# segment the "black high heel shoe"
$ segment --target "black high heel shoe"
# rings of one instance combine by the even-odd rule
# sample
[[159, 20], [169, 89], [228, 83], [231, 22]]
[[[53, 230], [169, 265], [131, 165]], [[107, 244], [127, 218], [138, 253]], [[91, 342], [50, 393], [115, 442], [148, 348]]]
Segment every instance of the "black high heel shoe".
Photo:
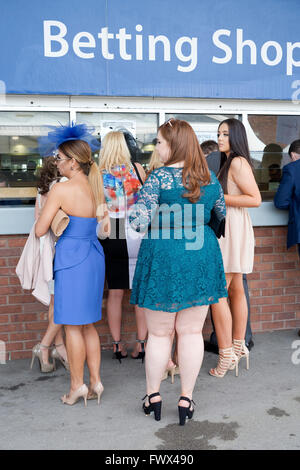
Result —
[[147, 396], [149, 395], [145, 395], [145, 397], [141, 400], [145, 400], [148, 396], [149, 405], [147, 407], [144, 402], [143, 405], [143, 409], [145, 414], [148, 415], [153, 411], [154, 412], [154, 416], [156, 421], [160, 421], [161, 417], [161, 411], [162, 401], [151, 403], [151, 398], [155, 397], [156, 396], [160, 396], [160, 394], [161, 393], [157, 392]]
[[195, 405], [194, 401], [186, 397], [182, 396], [181, 396], [179, 400], [184, 400], [189, 402], [189, 406], [187, 407], [183, 407], [178, 405], [179, 419], [179, 425], [185, 425], [186, 418], [187, 416], [190, 420], [192, 417], [194, 412], [194, 408], [191, 409], [192, 403]]
[[123, 352], [119, 351], [119, 343], [120, 345], [121, 341], [113, 341], [113, 344], [117, 345], [116, 346], [116, 351], [114, 353], [115, 358], [119, 360], [120, 364], [121, 362], [121, 360], [126, 358], [128, 357], [127, 353], [126, 355], [122, 355], [122, 353]]
[[145, 354], [145, 346], [144, 346], [146, 341], [144, 340], [138, 340], [138, 339], [135, 341], [141, 344], [141, 349], [143, 350], [139, 352], [137, 356], [132, 356], [131, 354], [131, 358], [134, 359], [142, 359], [142, 363], [144, 362]]

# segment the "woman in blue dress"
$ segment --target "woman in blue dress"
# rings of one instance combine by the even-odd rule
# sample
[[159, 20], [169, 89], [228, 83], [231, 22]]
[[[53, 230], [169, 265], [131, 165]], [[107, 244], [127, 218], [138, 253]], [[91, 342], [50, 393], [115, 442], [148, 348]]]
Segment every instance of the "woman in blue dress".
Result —
[[[101, 313], [105, 271], [104, 253], [96, 234], [97, 224], [96, 211], [104, 201], [103, 186], [98, 167], [92, 158], [88, 131], [84, 125], [59, 128], [48, 135], [57, 146], [56, 163], [60, 174], [67, 177], [68, 181], [54, 185], [50, 191], [47, 201], [37, 222], [35, 232], [37, 237], [43, 236], [50, 227], [53, 219], [60, 208], [69, 216], [70, 221], [57, 243], [54, 264], [55, 289], [54, 294], [54, 323], [65, 325], [67, 354], [69, 359], [71, 381], [69, 393], [62, 397], [62, 402], [72, 406], [80, 397], [84, 397], [85, 405], [87, 399], [97, 397], [99, 403], [103, 388], [100, 378], [100, 345], [99, 336], [93, 324], [101, 319]], [[83, 378], [85, 359], [90, 373], [90, 383], [88, 388], [84, 383]]]
[[225, 205], [222, 189], [214, 173], [210, 172], [194, 131], [186, 121], [171, 119], [159, 127], [156, 147], [165, 166], [153, 171], [142, 188], [137, 203], [132, 210], [130, 217], [131, 227], [138, 231], [144, 231], [149, 227], [141, 244], [132, 287], [131, 303], [136, 304], [145, 309], [148, 332], [148, 340], [146, 354], [146, 371], [147, 393], [143, 407], [145, 414], [154, 411], [155, 419], [159, 421], [161, 414], [161, 398], [159, 392], [161, 380], [166, 369], [171, 350], [173, 332], [177, 331], [178, 341], [178, 356], [181, 384], [181, 394], [178, 405], [179, 417], [179, 424], [185, 424], [186, 417], [191, 418], [194, 411], [192, 399], [194, 386], [201, 367], [204, 353], [202, 331], [209, 304], [222, 302], [225, 309], [227, 295], [226, 284], [221, 253], [215, 233], [208, 224], [213, 207], [217, 205], [225, 216]]

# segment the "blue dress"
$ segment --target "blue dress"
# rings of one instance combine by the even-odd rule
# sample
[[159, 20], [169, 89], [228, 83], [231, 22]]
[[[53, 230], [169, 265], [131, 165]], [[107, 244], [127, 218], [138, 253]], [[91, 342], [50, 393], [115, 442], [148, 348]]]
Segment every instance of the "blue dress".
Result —
[[215, 203], [225, 216], [226, 211], [223, 191], [214, 173], [211, 171], [211, 182], [206, 186], [202, 186], [200, 200], [194, 204], [182, 196], [186, 191], [182, 183], [182, 168], [163, 167], [153, 171], [144, 184], [140, 192], [139, 199], [131, 212], [130, 219], [131, 227], [138, 231], [147, 231], [140, 248], [134, 278], [130, 303], [153, 310], [169, 312], [174, 312], [195, 306], [206, 305], [217, 303], [219, 298], [227, 297], [226, 283], [221, 252], [215, 234], [208, 224]]
[[54, 278], [55, 282], [54, 295], [54, 323], [68, 325], [83, 325], [96, 322], [101, 319], [103, 291], [105, 274], [105, 263], [103, 250], [101, 245], [98, 240], [96, 233], [97, 222], [97, 218], [89, 218], [69, 216], [70, 221], [67, 227], [57, 242], [54, 263]]

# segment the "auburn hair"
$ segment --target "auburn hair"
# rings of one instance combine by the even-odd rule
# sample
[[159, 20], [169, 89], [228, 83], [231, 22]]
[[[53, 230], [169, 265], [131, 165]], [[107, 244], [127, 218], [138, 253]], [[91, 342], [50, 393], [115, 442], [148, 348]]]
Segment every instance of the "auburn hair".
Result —
[[159, 127], [159, 130], [162, 136], [167, 142], [170, 148], [170, 154], [168, 159], [165, 163], [165, 167], [182, 161], [184, 162], [182, 177], [183, 186], [187, 189], [187, 192], [183, 194], [183, 197], [188, 198], [190, 202], [194, 203], [199, 200], [201, 192], [201, 187], [210, 184], [210, 172], [205, 158], [195, 133], [190, 124], [185, 121], [176, 119], [171, 119]]

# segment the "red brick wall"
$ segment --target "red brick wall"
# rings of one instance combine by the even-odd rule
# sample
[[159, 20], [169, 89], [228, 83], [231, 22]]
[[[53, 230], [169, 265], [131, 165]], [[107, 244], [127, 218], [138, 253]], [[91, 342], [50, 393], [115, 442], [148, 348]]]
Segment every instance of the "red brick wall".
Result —
[[256, 247], [255, 251], [254, 272], [248, 276], [250, 294], [251, 310], [251, 325], [255, 332], [283, 329], [300, 328], [300, 263], [296, 246], [287, 251], [286, 246], [287, 227], [274, 227], [262, 228], [255, 228]]
[[[248, 276], [251, 306], [251, 324], [254, 332], [267, 331], [278, 329], [300, 328], [300, 265], [296, 249], [286, 250], [286, 227], [255, 228], [256, 244], [256, 250], [254, 272]], [[23, 235], [15, 236], [0, 236], [0, 339], [6, 343], [7, 358], [14, 359], [30, 357], [32, 348], [42, 337], [47, 325], [47, 308], [35, 300], [31, 294], [22, 290], [15, 272], [15, 268], [27, 237]], [[129, 290], [124, 298], [123, 307], [122, 339], [131, 347], [136, 337], [135, 330], [135, 321], [132, 306], [129, 305]], [[106, 299], [103, 300], [103, 318], [97, 325], [103, 349], [111, 348], [111, 338], [107, 322], [105, 309]], [[208, 337], [211, 331], [211, 325], [208, 317], [204, 330], [204, 336]]]

